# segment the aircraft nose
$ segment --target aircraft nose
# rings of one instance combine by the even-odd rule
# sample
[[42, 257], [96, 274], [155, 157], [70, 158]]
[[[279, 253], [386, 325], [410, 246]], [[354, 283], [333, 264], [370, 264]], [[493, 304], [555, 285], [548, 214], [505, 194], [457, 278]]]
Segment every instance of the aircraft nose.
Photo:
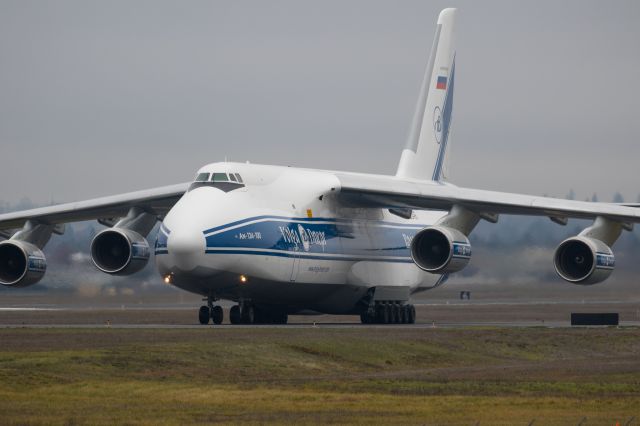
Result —
[[185, 225], [172, 229], [167, 242], [168, 253], [171, 257], [175, 266], [184, 271], [188, 271], [192, 270], [197, 266], [198, 262], [205, 252], [205, 239], [201, 230], [197, 228], [189, 226]]

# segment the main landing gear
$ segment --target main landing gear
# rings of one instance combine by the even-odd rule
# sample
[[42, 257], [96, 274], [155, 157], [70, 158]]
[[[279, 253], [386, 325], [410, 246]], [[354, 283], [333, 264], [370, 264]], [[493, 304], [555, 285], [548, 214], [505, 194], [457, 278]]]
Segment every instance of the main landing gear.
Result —
[[286, 324], [288, 320], [288, 316], [287, 313], [270, 311], [258, 308], [251, 304], [246, 302], [231, 307], [229, 316], [231, 324]]
[[224, 318], [224, 312], [221, 306], [213, 304], [214, 300], [213, 298], [207, 298], [207, 306], [202, 306], [200, 307], [198, 316], [200, 324], [204, 325], [208, 324], [210, 320], [217, 325], [222, 323]]
[[370, 308], [366, 312], [361, 313], [360, 317], [363, 324], [415, 324], [416, 314], [414, 305], [410, 304], [403, 304], [396, 302], [377, 302], [374, 307]]
[[[269, 311], [258, 308], [251, 304], [246, 302], [232, 306], [229, 312], [229, 319], [231, 324], [286, 324], [288, 320], [288, 314], [283, 312]], [[224, 317], [224, 312], [221, 306], [213, 304], [213, 299], [208, 299], [208, 305], [200, 307], [198, 316], [200, 324], [207, 325], [211, 319], [215, 325], [222, 324]]]

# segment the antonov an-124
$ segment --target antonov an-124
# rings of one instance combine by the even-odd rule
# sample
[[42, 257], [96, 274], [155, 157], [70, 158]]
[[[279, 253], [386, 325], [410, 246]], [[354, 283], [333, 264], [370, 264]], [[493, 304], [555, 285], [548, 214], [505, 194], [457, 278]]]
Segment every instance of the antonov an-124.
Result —
[[[106, 227], [94, 237], [89, 248], [92, 260], [98, 270], [111, 275], [129, 275], [141, 270], [153, 255], [160, 275], [166, 283], [203, 296], [207, 303], [199, 308], [199, 323], [223, 323], [224, 311], [217, 301], [224, 300], [235, 302], [228, 313], [231, 324], [286, 323], [289, 314], [316, 313], [359, 315], [363, 324], [415, 323], [415, 307], [409, 303], [413, 294], [442, 285], [450, 274], [464, 269], [473, 254], [468, 237], [480, 220], [496, 223], [500, 214], [546, 216], [561, 226], [570, 218], [591, 219], [592, 225], [557, 245], [552, 262], [559, 277], [573, 284], [590, 285], [606, 280], [614, 270], [615, 262], [611, 247], [624, 230], [630, 230], [640, 219], [640, 209], [630, 205], [585, 202], [463, 188], [449, 183], [443, 178], [452, 113], [456, 67], [454, 41], [456, 9], [445, 9], [440, 13], [411, 131], [394, 176], [226, 162], [211, 163], [198, 170], [193, 182], [0, 215], [0, 285], [19, 288], [33, 285], [44, 277], [47, 262], [42, 251], [52, 235], [63, 233], [65, 222], [96, 220]], [[148, 238], [157, 223], [161, 222], [153, 245]]]

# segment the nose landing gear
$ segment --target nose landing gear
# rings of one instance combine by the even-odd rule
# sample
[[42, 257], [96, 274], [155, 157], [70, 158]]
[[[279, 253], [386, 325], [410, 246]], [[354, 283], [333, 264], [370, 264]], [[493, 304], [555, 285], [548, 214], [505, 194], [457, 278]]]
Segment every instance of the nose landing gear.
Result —
[[218, 325], [222, 323], [224, 318], [224, 312], [221, 306], [212, 304], [216, 300], [211, 297], [207, 297], [207, 306], [202, 306], [200, 307], [198, 316], [200, 324], [204, 325], [208, 324], [211, 319], [214, 324]]

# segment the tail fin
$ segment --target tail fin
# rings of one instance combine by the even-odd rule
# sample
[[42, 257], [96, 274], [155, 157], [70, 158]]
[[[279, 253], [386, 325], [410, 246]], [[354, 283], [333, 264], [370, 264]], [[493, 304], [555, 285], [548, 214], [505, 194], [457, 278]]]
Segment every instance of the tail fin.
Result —
[[454, 31], [456, 15], [456, 9], [451, 8], [442, 10], [439, 16], [434, 42], [422, 85], [420, 94], [407, 145], [402, 153], [396, 176], [401, 177], [438, 181], [442, 179], [452, 114], [455, 67]]

